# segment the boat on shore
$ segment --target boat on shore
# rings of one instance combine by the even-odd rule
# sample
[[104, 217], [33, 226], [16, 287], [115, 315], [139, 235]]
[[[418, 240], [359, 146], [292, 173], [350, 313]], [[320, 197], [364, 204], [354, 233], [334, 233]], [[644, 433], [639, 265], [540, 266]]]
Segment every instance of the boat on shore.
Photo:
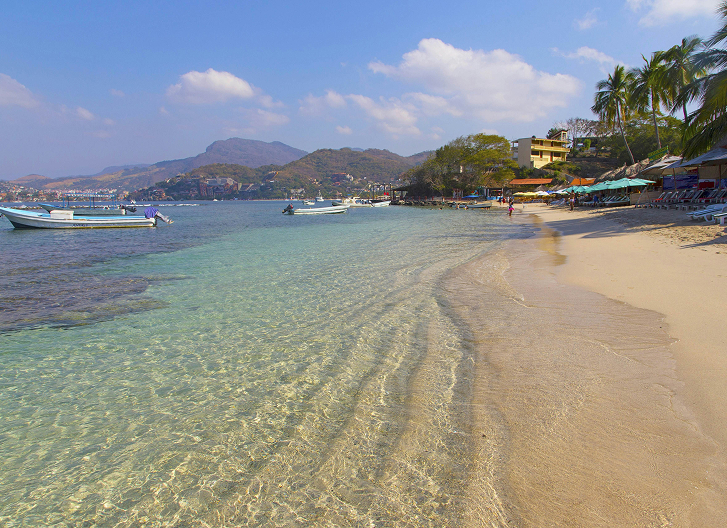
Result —
[[118, 228], [141, 227], [156, 227], [158, 218], [170, 223], [172, 222], [162, 215], [155, 209], [146, 212], [145, 216], [120, 215], [116, 216], [88, 216], [76, 215], [73, 210], [52, 210], [48, 212], [40, 212], [0, 207], [0, 215], [4, 215], [15, 228], [47, 228], [54, 229], [63, 228], [67, 229], [82, 228]]
[[349, 205], [342, 205], [326, 207], [300, 208], [295, 208], [290, 205], [283, 210], [283, 214], [296, 215], [309, 215], [332, 214], [338, 214], [347, 212]]
[[372, 200], [371, 202], [371, 206], [374, 207], [386, 207], [390, 205], [391, 201], [392, 200]]

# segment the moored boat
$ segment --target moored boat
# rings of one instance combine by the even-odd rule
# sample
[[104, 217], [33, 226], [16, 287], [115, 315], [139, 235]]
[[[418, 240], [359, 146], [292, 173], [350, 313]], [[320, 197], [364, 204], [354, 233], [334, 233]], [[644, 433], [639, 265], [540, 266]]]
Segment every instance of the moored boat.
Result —
[[295, 215], [299, 214], [302, 215], [336, 214], [344, 213], [349, 209], [349, 205], [338, 205], [338, 206], [306, 208], [295, 208], [290, 206], [286, 207], [283, 211], [284, 214]]
[[77, 216], [73, 210], [53, 210], [43, 213], [35, 211], [20, 210], [11, 208], [0, 207], [0, 213], [8, 219], [15, 228], [107, 228], [142, 227], [156, 227], [158, 217], [167, 220], [155, 210], [144, 216], [121, 215], [115, 216]]

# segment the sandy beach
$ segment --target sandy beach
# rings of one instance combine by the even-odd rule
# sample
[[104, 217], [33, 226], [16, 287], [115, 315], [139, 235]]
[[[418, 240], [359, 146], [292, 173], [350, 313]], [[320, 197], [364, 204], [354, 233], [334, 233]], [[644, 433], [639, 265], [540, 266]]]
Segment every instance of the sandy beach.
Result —
[[[511, 221], [533, 226], [536, 236], [510, 242], [500, 255], [472, 264], [467, 271], [472, 281], [497, 293], [479, 309], [461, 308], [462, 317], [469, 318], [481, 350], [475, 401], [483, 436], [510, 445], [502, 476], [511, 495], [499, 498], [512, 504], [504, 518], [526, 526], [722, 526], [727, 520], [727, 389], [727, 337], [721, 325], [727, 292], [727, 235], [723, 226], [693, 222], [681, 211], [625, 208], [613, 210], [571, 210], [537, 204], [517, 205]], [[510, 325], [481, 323], [498, 302], [507, 307]], [[498, 431], [487, 428], [498, 421], [507, 425]], [[498, 420], [490, 415], [497, 408]]]
[[724, 226], [690, 220], [682, 210], [619, 208], [611, 210], [591, 211], [528, 205], [523, 212], [534, 213], [551, 228], [559, 232], [559, 251], [567, 257], [557, 276], [564, 282], [578, 285], [636, 307], [652, 310], [664, 315], [670, 336], [678, 341], [672, 346], [679, 375], [685, 382], [684, 396], [703, 421], [703, 426], [723, 447], [727, 447], [727, 334], [723, 326], [727, 294], [727, 233]]

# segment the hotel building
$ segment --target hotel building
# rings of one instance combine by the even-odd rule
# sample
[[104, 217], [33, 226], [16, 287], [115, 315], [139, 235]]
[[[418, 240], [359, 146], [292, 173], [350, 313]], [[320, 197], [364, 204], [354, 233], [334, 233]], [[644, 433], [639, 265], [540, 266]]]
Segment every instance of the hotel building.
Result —
[[513, 159], [515, 159], [520, 167], [531, 168], [539, 168], [553, 161], [566, 161], [566, 157], [569, 150], [567, 147], [567, 131], [560, 130], [551, 134], [546, 138], [538, 138], [534, 136], [530, 138], [522, 138], [514, 141], [512, 147]]

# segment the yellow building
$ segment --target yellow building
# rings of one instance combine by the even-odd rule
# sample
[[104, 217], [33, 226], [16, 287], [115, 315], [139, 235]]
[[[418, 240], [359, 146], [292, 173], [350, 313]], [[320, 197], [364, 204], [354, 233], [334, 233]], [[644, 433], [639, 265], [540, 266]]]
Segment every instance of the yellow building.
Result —
[[546, 138], [538, 138], [534, 136], [530, 138], [522, 138], [514, 141], [512, 147], [513, 157], [517, 162], [520, 167], [531, 168], [539, 168], [553, 161], [566, 161], [566, 157], [569, 150], [567, 147], [567, 131], [560, 130], [551, 134]]

